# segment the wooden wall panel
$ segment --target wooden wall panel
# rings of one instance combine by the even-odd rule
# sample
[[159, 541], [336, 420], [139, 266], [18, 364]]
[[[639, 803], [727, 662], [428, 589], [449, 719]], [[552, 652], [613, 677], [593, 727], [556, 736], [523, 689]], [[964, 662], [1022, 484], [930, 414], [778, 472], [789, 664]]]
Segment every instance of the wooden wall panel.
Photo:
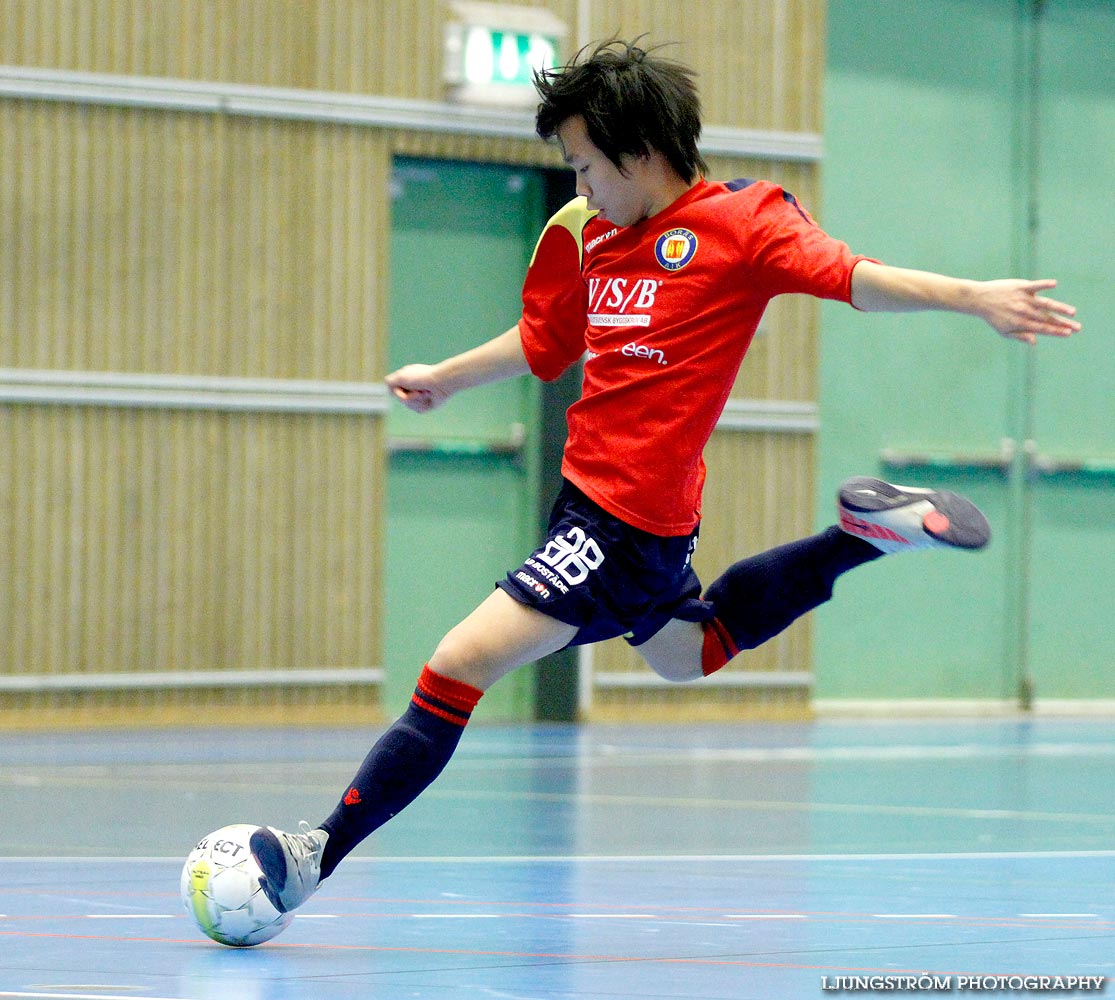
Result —
[[1, 233], [14, 252], [0, 275], [5, 334], [0, 340], [0, 366], [360, 380], [378, 376], [384, 292], [380, 276], [388, 233], [389, 205], [383, 197], [390, 169], [389, 149], [380, 133], [348, 127], [43, 103], [0, 101], [0, 154], [11, 170], [0, 190]]
[[[0, 273], [0, 367], [364, 381], [383, 375], [392, 155], [401, 154], [558, 166], [558, 154], [541, 142], [165, 111], [0, 99], [0, 236], [9, 250]], [[52, 673], [378, 664], [381, 639], [375, 620], [384, 446], [378, 419], [3, 406], [0, 503], [5, 518], [0, 579], [0, 671]], [[9, 0], [0, 5], [0, 64], [441, 100], [441, 30], [446, 0], [194, 0], [155, 4], [122, 0]], [[590, 39], [643, 35], [698, 71], [707, 124], [747, 129], [820, 131], [824, 4], [809, 0], [711, 0], [698, 6], [670, 0], [541, 0], [570, 27], [565, 56]], [[805, 532], [811, 520], [812, 441], [806, 436], [719, 432], [709, 449], [710, 481], [700, 566], [708, 580], [731, 558]], [[188, 692], [5, 695], [0, 721], [25, 720], [24, 709], [37, 706], [64, 720], [102, 711], [170, 718], [207, 706], [278, 718], [288, 711], [326, 710], [342, 696], [372, 706], [375, 694], [341, 690], [235, 691], [200, 699]], [[775, 302], [734, 389], [737, 397], [802, 401], [816, 398], [816, 306], [787, 299]], [[606, 695], [625, 711], [748, 712], [785, 713], [800, 708], [801, 695], [775, 691], [706, 694], [695, 688], [663, 702], [660, 694]], [[772, 177], [818, 212], [818, 173], [815, 165], [716, 158], [713, 177]], [[800, 669], [809, 662], [807, 625], [731, 669]], [[631, 667], [627, 649], [602, 648], [598, 661]], [[779, 488], [794, 502], [771, 502]]]
[[[7, 570], [0, 579], [0, 662], [12, 677], [167, 672], [270, 670], [371, 667], [379, 664], [382, 633], [375, 595], [382, 585], [380, 547], [376, 544], [383, 487], [381, 433], [374, 418], [351, 416], [248, 414], [46, 406], [0, 407], [8, 445], [0, 451], [0, 555]], [[353, 707], [377, 702], [372, 691]]]
[[709, 0], [698, 5], [666, 0], [623, 0], [613, 3], [591, 3], [591, 36], [632, 38], [645, 33], [647, 44], [675, 43], [663, 52], [696, 69], [706, 123], [787, 131], [819, 132], [821, 127], [821, 93], [823, 85], [825, 5], [817, 0]]
[[[141, 3], [134, 0], [6, 0], [0, 8], [0, 64], [389, 95], [432, 100], [443, 100], [441, 27], [449, 17], [447, 0], [230, 0], [220, 2]], [[698, 71], [708, 123], [788, 131], [819, 132], [824, 59], [825, 5], [817, 0], [704, 0], [699, 4], [666, 0], [593, 0], [587, 4], [588, 38], [578, 38], [578, 0], [539, 0], [531, 5], [549, 10], [569, 26], [565, 56], [571, 56], [579, 44], [614, 36], [630, 38], [645, 34], [647, 44], [673, 43], [669, 51]]]
[[[442, 79], [442, 25], [449, 15], [446, 0], [198, 0], [154, 4], [140, 0], [6, 0], [0, 7], [0, 64], [38, 66], [72, 70], [313, 89], [442, 100], [445, 94]], [[577, 0], [543, 0], [530, 5], [550, 9], [572, 27], [576, 19]]]
[[0, 728], [19, 731], [145, 727], [196, 727], [239, 726], [247, 729], [283, 725], [382, 725], [378, 686], [363, 684], [324, 686], [292, 683], [282, 687], [199, 687], [162, 689], [16, 692], [0, 695]]

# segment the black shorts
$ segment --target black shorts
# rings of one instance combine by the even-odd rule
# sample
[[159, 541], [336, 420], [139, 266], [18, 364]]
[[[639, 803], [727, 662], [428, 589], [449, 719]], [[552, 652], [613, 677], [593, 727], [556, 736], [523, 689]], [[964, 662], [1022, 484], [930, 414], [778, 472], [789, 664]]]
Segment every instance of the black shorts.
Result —
[[675, 617], [698, 621], [711, 617], [709, 606], [700, 600], [701, 584], [691, 565], [699, 528], [685, 536], [659, 536], [634, 528], [603, 509], [566, 480], [552, 509], [546, 542], [518, 568], [496, 584], [516, 600], [580, 630], [569, 645], [581, 645], [623, 635], [633, 646], [648, 640]]

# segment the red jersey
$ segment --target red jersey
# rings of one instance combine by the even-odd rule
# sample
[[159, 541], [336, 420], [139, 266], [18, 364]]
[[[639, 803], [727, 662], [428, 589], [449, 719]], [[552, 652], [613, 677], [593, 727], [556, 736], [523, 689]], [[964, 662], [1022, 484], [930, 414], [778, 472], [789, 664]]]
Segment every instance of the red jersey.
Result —
[[769, 300], [782, 293], [802, 293], [850, 302], [852, 269], [861, 259], [844, 244], [826, 235], [788, 193], [768, 181], [717, 183], [701, 180], [668, 208], [649, 219], [622, 229], [596, 217], [582, 197], [572, 200], [551, 218], [539, 240], [525, 280], [520, 334], [530, 370], [543, 380], [552, 380], [584, 355], [583, 396], [567, 411], [569, 432], [563, 459], [562, 474], [603, 508], [634, 527], [662, 536], [689, 534], [698, 523], [705, 470], [702, 453], [730, 394], [740, 366]]

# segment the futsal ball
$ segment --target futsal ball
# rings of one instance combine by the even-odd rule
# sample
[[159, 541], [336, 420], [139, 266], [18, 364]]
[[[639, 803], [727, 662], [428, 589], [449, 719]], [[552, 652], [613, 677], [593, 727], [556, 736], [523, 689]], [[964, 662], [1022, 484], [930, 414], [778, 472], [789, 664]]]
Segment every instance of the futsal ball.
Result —
[[260, 885], [261, 871], [250, 852], [249, 839], [256, 827], [248, 824], [236, 824], [221, 828], [201, 839], [188, 856], [181, 874], [180, 887], [183, 904], [202, 932], [215, 941], [231, 947], [250, 947], [272, 939], [293, 921], [294, 913], [280, 913], [267, 898]]

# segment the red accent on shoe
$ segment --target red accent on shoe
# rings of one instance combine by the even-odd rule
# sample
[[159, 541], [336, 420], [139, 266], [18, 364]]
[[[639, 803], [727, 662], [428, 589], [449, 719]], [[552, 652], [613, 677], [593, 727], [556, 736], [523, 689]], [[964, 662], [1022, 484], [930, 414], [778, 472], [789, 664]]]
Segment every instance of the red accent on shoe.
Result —
[[936, 510], [932, 510], [925, 515], [923, 519], [923, 526], [930, 534], [937, 535], [941, 535], [947, 532], [950, 527], [950, 521], [946, 515]]
[[867, 539], [876, 539], [905, 544], [912, 544], [908, 539], [886, 527], [868, 522], [856, 517], [848, 511], [840, 511], [840, 526], [846, 532]]

